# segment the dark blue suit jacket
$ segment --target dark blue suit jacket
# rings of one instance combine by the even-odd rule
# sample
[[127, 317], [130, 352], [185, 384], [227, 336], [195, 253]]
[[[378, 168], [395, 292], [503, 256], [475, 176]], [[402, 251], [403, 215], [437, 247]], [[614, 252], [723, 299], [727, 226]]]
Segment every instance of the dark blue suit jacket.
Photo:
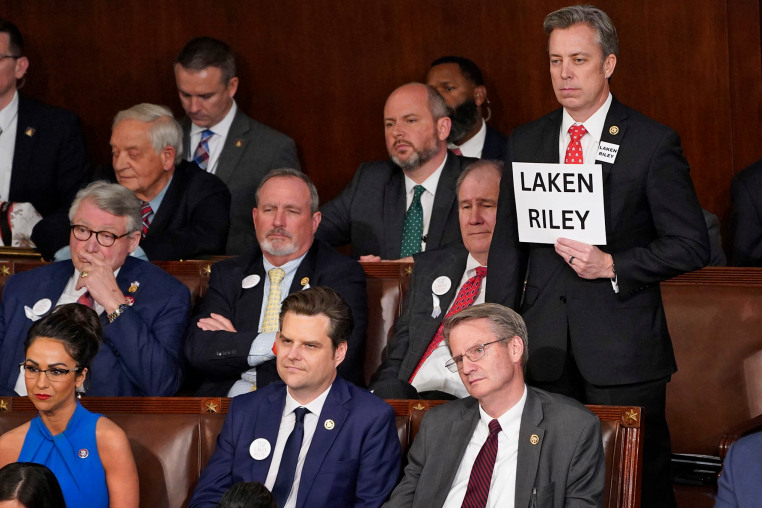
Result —
[[[265, 273], [262, 253], [258, 248], [245, 255], [215, 263], [211, 272], [209, 288], [189, 326], [185, 350], [189, 362], [203, 378], [203, 383], [198, 390], [198, 396], [226, 396], [231, 386], [250, 367], [247, 360], [251, 344], [257, 335], [263, 299]], [[359, 263], [339, 253], [323, 242], [316, 240], [297, 269], [288, 294], [299, 291], [308, 283], [311, 287], [329, 286], [345, 299], [351, 307], [354, 321], [353, 331], [348, 341], [348, 349], [345, 360], [339, 367], [339, 375], [357, 384], [363, 384], [364, 348], [367, 325], [367, 296], [364, 271]], [[211, 312], [223, 315], [231, 320], [238, 332], [216, 331], [204, 331], [197, 327], [198, 320], [209, 316]], [[257, 383], [260, 387], [278, 378], [273, 359], [257, 367]], [[259, 275], [260, 282], [253, 287], [242, 288], [242, 279], [253, 274]]]
[[[103, 328], [103, 340], [91, 367], [86, 384], [88, 396], [171, 396], [178, 390], [182, 379], [181, 345], [190, 311], [190, 296], [186, 287], [172, 276], [150, 263], [128, 256], [118, 273], [117, 282], [123, 293], [134, 298], [134, 303], [110, 325], [104, 312], [100, 317]], [[4, 287], [0, 311], [0, 394], [7, 396], [17, 395], [13, 390], [19, 374], [18, 363], [24, 360], [23, 342], [32, 322], [26, 315], [24, 307], [32, 308], [40, 299], [47, 298], [55, 305], [74, 270], [72, 262], [68, 260], [48, 265], [12, 276]], [[129, 289], [133, 282], [138, 282], [137, 291], [130, 293]]]
[[[297, 508], [320, 507], [351, 507], [364, 508], [379, 507], [388, 496], [399, 478], [401, 455], [393, 409], [381, 399], [337, 377], [332, 386], [319, 416], [318, 424], [302, 469], [296, 503]], [[188, 508], [214, 507], [229, 487], [240, 481], [265, 482], [272, 461], [272, 451], [263, 460], [256, 460], [250, 455], [249, 448], [254, 439], [266, 439], [274, 450], [276, 443], [286, 396], [286, 386], [280, 382], [232, 399], [230, 409], [218, 439], [215, 451], [203, 472]], [[324, 424], [329, 418], [335, 423], [329, 430]]]
[[487, 130], [482, 152], [481, 158], [488, 160], [496, 160], [503, 161], [505, 158], [507, 146], [507, 139], [505, 135], [491, 127], [487, 125]]
[[731, 446], [724, 461], [722, 473], [719, 477], [715, 508], [739, 508], [759, 506], [762, 495], [760, 488], [760, 480], [762, 476], [762, 433], [755, 433], [742, 438]]
[[43, 218], [34, 228], [31, 239], [46, 259], [51, 259], [56, 250], [66, 245], [69, 239], [68, 209], [76, 193], [86, 182], [88, 177], [87, 155], [78, 117], [74, 113], [50, 106], [19, 95], [17, 132], [12, 167], [9, 202], [30, 202]]

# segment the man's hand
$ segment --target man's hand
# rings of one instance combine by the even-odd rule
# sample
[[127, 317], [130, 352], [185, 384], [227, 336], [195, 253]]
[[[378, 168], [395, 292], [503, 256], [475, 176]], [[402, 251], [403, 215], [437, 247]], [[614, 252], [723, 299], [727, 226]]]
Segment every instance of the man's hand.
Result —
[[608, 278], [610, 279], [615, 277], [613, 266], [614, 263], [611, 255], [602, 251], [598, 248], [592, 245], [569, 239], [559, 238], [555, 245], [555, 252], [564, 259], [579, 276], [585, 279]]
[[221, 315], [212, 312], [209, 317], [200, 319], [197, 324], [199, 328], [205, 331], [222, 331], [235, 332], [237, 331], [229, 319]]
[[362, 255], [364, 256], [360, 256], [359, 261], [364, 262], [380, 262], [381, 260], [380, 256], [372, 255]]
[[75, 289], [79, 290], [84, 287], [87, 289], [94, 301], [103, 306], [108, 314], [112, 313], [121, 305], [125, 303], [125, 297], [118, 285], [114, 276], [112, 267], [97, 255], [91, 255], [87, 260], [89, 263], [82, 271], [76, 285]]

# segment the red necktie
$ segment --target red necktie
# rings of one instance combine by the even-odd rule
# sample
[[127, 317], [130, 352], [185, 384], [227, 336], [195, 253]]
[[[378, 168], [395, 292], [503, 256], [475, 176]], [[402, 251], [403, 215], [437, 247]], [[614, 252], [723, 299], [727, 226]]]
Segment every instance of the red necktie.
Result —
[[449, 317], [466, 308], [471, 306], [479, 293], [481, 283], [487, 272], [487, 267], [480, 266], [476, 268], [476, 275], [467, 280], [461, 288], [452, 306], [445, 316], [436, 333], [414, 371], [410, 377], [409, 381], [411, 384], [413, 379], [426, 360], [440, 344], [444, 338], [442, 332], [444, 320]]
[[87, 291], [84, 293], [78, 298], [77, 303], [84, 305], [90, 308], [94, 308], [94, 300], [90, 294], [89, 295], [89, 291]]
[[450, 149], [452, 153], [456, 154], [454, 155], [462, 156], [463, 154], [460, 148], [456, 146]]
[[148, 202], [141, 202], [142, 229], [142, 236], [145, 237], [148, 231], [150, 225], [150, 221], [149, 216], [153, 212], [152, 208]]
[[489, 429], [490, 433], [476, 458], [473, 466], [471, 472], [465, 497], [461, 508], [485, 508], [489, 493], [491, 479], [496, 459], [498, 448], [498, 434], [501, 430], [500, 423], [495, 418], [489, 422]]
[[580, 140], [587, 132], [584, 125], [572, 125], [568, 131], [571, 137], [569, 144], [566, 151], [564, 163], [567, 164], [583, 164], [583, 153]]

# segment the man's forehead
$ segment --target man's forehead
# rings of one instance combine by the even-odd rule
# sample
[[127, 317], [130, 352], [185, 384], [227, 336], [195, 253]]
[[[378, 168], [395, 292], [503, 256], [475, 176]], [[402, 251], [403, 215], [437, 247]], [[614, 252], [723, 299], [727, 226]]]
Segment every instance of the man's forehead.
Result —
[[295, 176], [279, 176], [268, 179], [260, 189], [258, 206], [268, 205], [292, 206], [297, 207], [309, 207], [310, 197], [310, 192], [306, 182]]
[[281, 335], [292, 340], [313, 341], [330, 340], [328, 333], [330, 326], [330, 320], [327, 315], [320, 313], [312, 315], [302, 314], [288, 310], [283, 317], [283, 323]]
[[126, 225], [127, 217], [114, 215], [106, 211], [102, 210], [90, 199], [85, 199], [80, 204], [73, 217], [73, 223], [78, 224], [82, 224], [90, 226], [97, 226], [101, 229], [118, 229]]
[[397, 90], [390, 95], [385, 105], [384, 112], [384, 117], [397, 116], [405, 116], [411, 114], [420, 114], [424, 112], [428, 113], [428, 92], [425, 86], [411, 86]]

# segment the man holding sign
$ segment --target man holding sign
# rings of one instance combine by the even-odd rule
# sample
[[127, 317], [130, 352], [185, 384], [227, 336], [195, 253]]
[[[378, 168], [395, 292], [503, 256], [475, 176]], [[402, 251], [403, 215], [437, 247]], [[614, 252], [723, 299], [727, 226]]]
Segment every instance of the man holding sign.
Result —
[[[511, 133], [508, 161], [545, 164], [542, 168], [514, 164], [513, 180], [503, 177], [497, 223], [490, 253], [490, 280], [503, 282], [488, 285], [486, 300], [519, 306], [528, 327], [532, 347], [527, 375], [533, 385], [572, 396], [585, 403], [645, 406], [646, 422], [642, 505], [652, 507], [675, 506], [671, 483], [669, 434], [664, 413], [666, 385], [676, 365], [662, 304], [659, 283], [681, 273], [703, 267], [710, 257], [707, 231], [677, 133], [620, 104], [609, 92], [609, 80], [617, 63], [618, 41], [615, 28], [605, 12], [590, 6], [571, 6], [549, 14], [545, 19], [552, 86], [562, 108]], [[555, 199], [576, 193], [593, 201], [597, 192], [602, 198], [605, 239], [599, 242], [584, 240], [580, 217], [587, 209], [581, 202], [567, 208], [570, 229], [551, 227], [565, 224], [552, 205]], [[519, 243], [517, 222], [530, 227], [530, 217], [516, 210], [527, 193], [535, 196], [535, 223], [552, 232], [555, 239], [546, 244], [531, 240]], [[600, 184], [581, 185], [592, 165], [600, 165]], [[578, 176], [564, 177], [572, 164], [583, 164]], [[590, 208], [585, 227], [599, 213]], [[551, 204], [540, 202], [542, 195]]]

